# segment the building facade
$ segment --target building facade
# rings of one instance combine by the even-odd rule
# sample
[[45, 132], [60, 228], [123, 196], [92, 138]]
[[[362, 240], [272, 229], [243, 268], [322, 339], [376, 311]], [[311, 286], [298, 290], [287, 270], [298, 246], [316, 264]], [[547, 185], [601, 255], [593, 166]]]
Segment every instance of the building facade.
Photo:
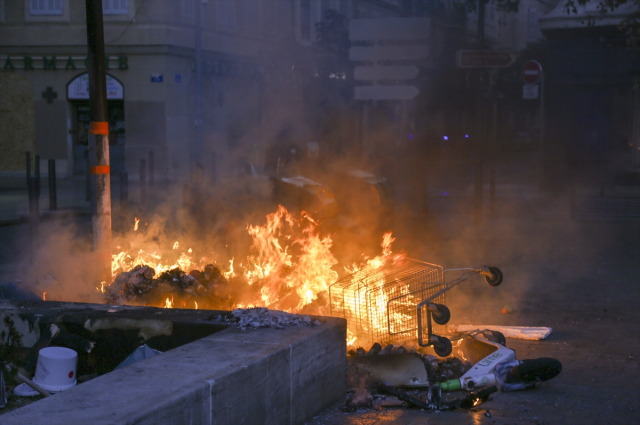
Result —
[[[138, 176], [138, 162], [153, 152], [157, 177], [178, 180], [188, 176], [193, 165], [194, 106], [196, 97], [194, 68], [196, 15], [199, 9], [202, 25], [202, 121], [204, 148], [201, 157], [196, 159], [206, 169], [215, 169], [214, 159], [240, 155], [255, 161], [260, 155], [260, 144], [269, 137], [268, 123], [277, 121], [296, 108], [295, 82], [289, 72], [291, 45], [294, 41], [292, 3], [286, 0], [250, 1], [220, 0], [198, 3], [194, 0], [103, 0], [112, 174], [126, 169], [132, 177]], [[70, 174], [84, 173], [88, 121], [87, 50], [84, 0], [17, 0], [0, 2], [0, 77], [5, 83], [23, 88], [4, 103], [27, 102], [32, 95], [32, 102], [13, 109], [31, 111], [32, 119], [18, 119], [10, 108], [2, 113], [3, 123], [21, 122], [14, 134], [3, 132], [2, 146], [16, 145], [23, 151], [30, 147], [19, 134], [33, 134], [35, 152], [43, 158], [58, 160], [58, 169]], [[24, 152], [2, 166], [4, 171], [24, 170]], [[229, 166], [229, 161], [223, 160], [216, 166], [222, 170]]]

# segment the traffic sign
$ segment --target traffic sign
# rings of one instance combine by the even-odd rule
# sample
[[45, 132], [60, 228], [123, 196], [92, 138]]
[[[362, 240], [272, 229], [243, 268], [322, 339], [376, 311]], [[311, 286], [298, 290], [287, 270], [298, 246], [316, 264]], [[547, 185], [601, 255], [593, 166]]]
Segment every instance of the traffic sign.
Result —
[[425, 39], [429, 38], [430, 28], [430, 18], [377, 18], [375, 19], [352, 19], [349, 23], [349, 37], [351, 41], [388, 40], [410, 40]]
[[418, 68], [414, 66], [356, 66], [354, 69], [354, 78], [357, 80], [409, 80], [415, 78], [419, 72]]
[[539, 85], [533, 84], [527, 84], [523, 86], [523, 99], [527, 100], [531, 100], [538, 99], [539, 95]]
[[349, 59], [353, 61], [370, 61], [393, 60], [409, 60], [424, 59], [429, 56], [429, 50], [427, 45], [405, 45], [403, 46], [354, 46], [349, 49]]
[[407, 85], [376, 85], [374, 86], [356, 86], [354, 94], [355, 99], [360, 100], [408, 100], [413, 98], [419, 94], [419, 91], [416, 87]]
[[515, 61], [515, 57], [510, 52], [504, 51], [480, 50], [459, 50], [457, 54], [456, 60], [458, 68], [502, 68], [510, 66]]
[[523, 79], [526, 84], [532, 85], [537, 83], [542, 75], [542, 68], [540, 63], [534, 60], [529, 60], [523, 65], [522, 76]]

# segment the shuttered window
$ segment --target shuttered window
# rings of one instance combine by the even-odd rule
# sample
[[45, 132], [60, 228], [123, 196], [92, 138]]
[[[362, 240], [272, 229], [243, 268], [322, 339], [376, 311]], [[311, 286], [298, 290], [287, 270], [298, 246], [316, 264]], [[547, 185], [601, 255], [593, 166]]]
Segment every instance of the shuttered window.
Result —
[[128, 0], [103, 0], [103, 15], [128, 15]]
[[30, 0], [30, 15], [63, 15], [63, 0]]

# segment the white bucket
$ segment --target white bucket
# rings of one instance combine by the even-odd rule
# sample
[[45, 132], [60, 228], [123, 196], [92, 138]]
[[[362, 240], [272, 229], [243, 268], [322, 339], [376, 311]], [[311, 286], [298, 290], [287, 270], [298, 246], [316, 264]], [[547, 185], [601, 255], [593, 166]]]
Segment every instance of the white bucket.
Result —
[[35, 374], [33, 381], [47, 391], [52, 392], [64, 391], [77, 385], [76, 375], [77, 357], [77, 353], [73, 350], [61, 347], [48, 347], [40, 350]]

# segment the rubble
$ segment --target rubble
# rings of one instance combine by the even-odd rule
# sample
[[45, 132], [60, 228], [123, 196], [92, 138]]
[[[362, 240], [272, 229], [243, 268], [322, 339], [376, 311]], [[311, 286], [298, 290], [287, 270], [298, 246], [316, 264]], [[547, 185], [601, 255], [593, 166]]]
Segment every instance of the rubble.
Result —
[[261, 307], [240, 309], [233, 310], [230, 316], [227, 320], [236, 322], [243, 330], [250, 328], [257, 329], [255, 328], [273, 327], [277, 329], [282, 329], [288, 326], [295, 326], [299, 327], [308, 326], [315, 326], [321, 323], [317, 320], [312, 320], [310, 316], [293, 314]]

